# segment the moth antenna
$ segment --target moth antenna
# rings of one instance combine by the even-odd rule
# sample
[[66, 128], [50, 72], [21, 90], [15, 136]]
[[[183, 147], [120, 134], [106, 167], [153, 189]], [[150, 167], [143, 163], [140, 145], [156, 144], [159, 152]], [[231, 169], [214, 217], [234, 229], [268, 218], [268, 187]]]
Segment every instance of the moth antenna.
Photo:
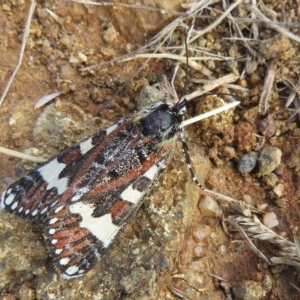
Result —
[[162, 101], [165, 103], [167, 102], [169, 96], [170, 95], [166, 92], [165, 91], [164, 98]]
[[180, 134], [180, 136], [182, 143], [182, 151], [185, 157], [185, 161], [188, 168], [190, 172], [192, 179], [197, 186], [198, 187], [204, 191], [206, 190], [200, 183], [197, 179], [191, 165], [191, 160], [189, 150], [185, 137], [183, 129], [182, 130]]
[[[197, 186], [204, 191], [205, 191], [205, 189], [200, 183], [197, 179], [191, 165], [191, 160], [188, 146], [185, 137], [184, 133], [184, 129], [182, 128], [180, 133], [180, 137], [182, 142], [182, 151], [185, 158], [186, 164], [190, 172], [192, 179], [196, 185]], [[188, 81], [189, 63], [188, 65], [189, 60], [188, 51], [188, 41], [190, 34], [190, 32], [194, 25], [194, 21], [189, 27], [185, 38], [185, 42], [186, 60], [186, 74], [184, 87], [183, 94], [185, 93], [187, 87]]]

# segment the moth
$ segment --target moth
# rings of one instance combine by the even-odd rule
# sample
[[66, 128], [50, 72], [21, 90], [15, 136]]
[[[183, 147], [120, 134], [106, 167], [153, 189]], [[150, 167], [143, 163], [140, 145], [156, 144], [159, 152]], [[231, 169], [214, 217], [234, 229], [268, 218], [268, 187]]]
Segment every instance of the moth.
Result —
[[186, 109], [186, 100], [175, 104], [168, 104], [162, 101], [148, 107], [100, 131], [49, 160], [14, 183], [5, 191], [2, 197], [0, 207], [20, 217], [34, 221], [46, 219], [44, 234], [48, 247], [56, 265], [60, 270], [65, 278], [73, 278], [83, 275], [93, 267], [124, 225], [132, 218], [142, 203], [144, 197], [149, 191], [164, 169], [172, 151], [175, 139], [182, 130], [182, 123]]
[[160, 101], [100, 131], [83, 141], [57, 155], [11, 185], [3, 194], [0, 204], [1, 208], [20, 217], [34, 221], [45, 220], [45, 228], [43, 233], [49, 250], [54, 262], [65, 278], [70, 279], [80, 276], [92, 269], [120, 231], [135, 214], [153, 185], [165, 168], [168, 160], [171, 156], [175, 141], [180, 133], [188, 166], [193, 176], [194, 181], [201, 187], [194, 176], [191, 167], [183, 132], [183, 122], [186, 111], [187, 100], [168, 105], [165, 101]]

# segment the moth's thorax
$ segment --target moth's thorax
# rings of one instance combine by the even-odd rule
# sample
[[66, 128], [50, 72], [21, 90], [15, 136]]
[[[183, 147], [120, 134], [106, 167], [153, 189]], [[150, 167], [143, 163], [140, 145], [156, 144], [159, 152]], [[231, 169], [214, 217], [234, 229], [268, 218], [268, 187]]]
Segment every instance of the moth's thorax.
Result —
[[186, 108], [186, 103], [168, 104], [163, 102], [159, 102], [142, 111], [139, 115], [140, 117], [138, 121], [142, 127], [142, 134], [151, 138], [154, 138], [158, 144], [165, 142], [168, 140], [173, 138], [179, 132], [181, 128], [181, 124], [184, 119]]

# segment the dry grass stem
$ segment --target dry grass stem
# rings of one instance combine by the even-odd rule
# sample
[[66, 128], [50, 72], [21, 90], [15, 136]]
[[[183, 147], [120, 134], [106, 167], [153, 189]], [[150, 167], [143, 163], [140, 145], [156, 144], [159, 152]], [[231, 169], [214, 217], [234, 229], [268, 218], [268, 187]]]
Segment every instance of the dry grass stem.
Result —
[[[252, 24], [254, 22], [258, 24], [265, 24], [265, 21], [257, 19], [253, 19], [245, 17], [234, 17], [235, 21], [241, 24], [245, 23], [249, 23]], [[300, 28], [300, 24], [298, 23], [294, 23], [284, 22], [274, 21], [273, 23], [279, 26], [283, 27]]]
[[[85, 71], [94, 69], [109, 63], [113, 63], [117, 62], [126, 61], [136, 58], [166, 58], [175, 60], [184, 63], [186, 62], [185, 51], [185, 47], [184, 43], [180, 46], [176, 48], [169, 44], [170, 38], [176, 29], [183, 28], [188, 31], [188, 27], [184, 22], [189, 18], [200, 18], [202, 10], [206, 8], [209, 9], [209, 5], [215, 3], [215, 1], [201, 1], [196, 3], [192, 3], [187, 11], [185, 15], [181, 15], [165, 27], [144, 46], [130, 53], [115, 59], [92, 66], [80, 69], [81, 71]], [[222, 57], [208, 52], [206, 56], [189, 57], [189, 66], [203, 73], [206, 77], [211, 78], [211, 71], [204, 65], [198, 62], [202, 60], [208, 61], [206, 60], [220, 61], [233, 60], [229, 57]], [[225, 13], [222, 13], [220, 17], [206, 29], [204, 32], [195, 30], [190, 28], [187, 39], [188, 46], [206, 32], [212, 29], [219, 24], [220, 24], [230, 11], [243, 1], [239, 0], [228, 8]], [[178, 66], [176, 66], [174, 73], [172, 83], [174, 80]], [[133, 8], [145, 9], [145, 7], [139, 5]], [[181, 52], [179, 55], [171, 52], [176, 50]], [[77, 2], [82, 2], [91, 4], [95, 4], [94, 2], [76, 1]], [[143, 53], [144, 52], [151, 52], [151, 54]], [[156, 53], [159, 51], [163, 51], [163, 53]], [[98, 2], [96, 5], [100, 5]], [[201, 51], [198, 48], [197, 51]]]
[[[267, 241], [275, 245], [278, 250], [278, 254], [282, 257], [273, 257], [269, 260], [274, 264], [279, 264], [277, 263], [286, 264], [297, 266], [300, 266], [299, 259], [297, 255], [297, 246], [293, 243], [284, 238], [262, 224], [256, 216], [250, 217], [229, 216], [227, 221], [234, 227], [240, 231], [247, 240], [251, 248], [258, 254], [258, 250], [249, 238], [253, 239], [257, 239]], [[261, 254], [258, 255], [261, 257]]]
[[194, 92], [183, 97], [188, 101], [209, 92], [214, 89], [220, 86], [230, 83], [234, 82], [240, 77], [232, 73], [227, 75], [226, 75], [218, 79], [216, 79], [209, 81], [206, 85], [202, 86], [199, 90], [197, 90]]
[[[297, 103], [294, 102], [297, 102], [297, 98], [294, 98], [297, 96], [299, 100], [300, 93], [299, 90], [299, 82], [295, 84], [288, 78], [284, 76], [282, 79], [282, 81], [291, 91], [289, 96], [288, 97], [286, 101], [285, 108], [289, 108], [292, 103], [293, 103], [297, 111]], [[289, 118], [292, 119], [296, 113]]]
[[32, 161], [35, 162], [41, 163], [46, 161], [47, 160], [40, 157], [37, 157], [23, 153], [16, 151], [0, 146], [0, 153], [4, 153], [3, 154], [19, 158]]
[[283, 264], [293, 266], [299, 268], [300, 268], [300, 263], [297, 261], [293, 260], [289, 258], [277, 257], [273, 257], [270, 259], [273, 264]]
[[34, 107], [34, 109], [37, 109], [43, 106], [60, 95], [63, 93], [61, 92], [54, 92], [54, 93], [46, 95], [45, 95], [37, 101]]
[[170, 10], [143, 5], [139, 4], [135, 5], [131, 4], [118, 3], [106, 2], [97, 2], [86, 0], [72, 0], [72, 2], [76, 2], [78, 3], [94, 5], [99, 6], [108, 6], [121, 7], [125, 7], [131, 9], [141, 9], [150, 11], [154, 11], [159, 12], [163, 14], [169, 14], [183, 16], [188, 16], [188, 14], [187, 13]]
[[207, 189], [205, 189], [205, 193], [212, 196], [225, 201], [229, 203], [234, 206], [234, 208], [247, 217], [250, 217], [252, 213], [262, 214], [263, 212], [260, 210], [252, 206], [247, 204], [244, 202], [240, 200], [237, 200], [232, 198]]
[[230, 215], [227, 219], [228, 223], [230, 224], [241, 233], [241, 234], [247, 241], [250, 247], [255, 253], [258, 256], [264, 260], [267, 264], [271, 264], [271, 263], [265, 255], [255, 246], [246, 233], [235, 218], [231, 216]]
[[173, 286], [169, 286], [170, 291], [175, 295], [182, 299], [187, 300], [194, 300], [193, 298], [189, 297], [190, 296], [186, 293], [180, 290]]
[[292, 286], [300, 293], [300, 289], [293, 284], [291, 283], [289, 284]]
[[191, 38], [190, 43], [196, 40], [208, 32], [212, 31], [215, 28], [226, 18], [233, 9], [243, 2], [243, 0], [238, 0], [232, 4], [226, 11], [222, 12], [219, 18], [211, 24], [204, 29], [202, 30], [195, 30], [195, 34], [193, 38]]
[[[253, 37], [256, 41], [259, 37], [259, 33], [257, 23], [254, 21], [258, 18], [256, 16], [252, 11], [251, 14], [251, 25]], [[255, 0], [253, 0], [251, 1], [252, 5], [253, 6], [257, 7], [257, 1]]]
[[[170, 59], [181, 62], [186, 62], [186, 56], [174, 54], [166, 53], [151, 53], [147, 54], [137, 54], [123, 60], [120, 62], [132, 60], [138, 58], [161, 58]], [[225, 57], [219, 56], [221, 57], [214, 56], [206, 57], [208, 56], [202, 57], [197, 56], [193, 57], [189, 57], [189, 61], [191, 62], [204, 60], [203, 61], [211, 60], [216, 61], [232, 60], [232, 58], [230, 57]]]
[[16, 66], [5, 88], [0, 100], [0, 107], [13, 81], [16, 74], [17, 74], [18, 70], [21, 65], [25, 49], [27, 43], [27, 39], [28, 39], [31, 22], [34, 10], [35, 10], [36, 4], [35, 0], [31, 0], [31, 3], [27, 18], [27, 19], [23, 35], [23, 38], [19, 55], [19, 58]]
[[298, 113], [298, 117], [300, 117], [300, 103], [298, 99], [298, 98], [295, 97], [294, 99], [294, 103], [293, 101], [295, 108], [294, 107], [293, 112], [288, 119], [289, 122], [293, 120], [293, 119]]
[[300, 43], [300, 37], [294, 34], [283, 27], [282, 27], [271, 20], [264, 15], [256, 6], [250, 5], [250, 8], [252, 12], [256, 15], [256, 17], [265, 22], [265, 24], [277, 31], [284, 36], [286, 36], [291, 39], [299, 43]]
[[263, 87], [261, 95], [259, 102], [259, 112], [264, 115], [266, 114], [269, 107], [269, 103], [268, 102], [271, 92], [273, 86], [276, 73], [277, 64], [277, 60], [275, 58], [270, 64], [267, 70], [267, 75], [265, 78]]
[[217, 114], [232, 108], [240, 104], [240, 102], [239, 101], [235, 101], [237, 102], [230, 103], [217, 108], [202, 114], [184, 121], [182, 122], [182, 126], [186, 126], [199, 121]]
[[298, 238], [294, 233], [294, 242], [296, 250], [296, 253], [299, 260], [300, 262], [300, 243]]
[[62, 19], [56, 14], [49, 9], [47, 7], [46, 10], [53, 19], [59, 24], [63, 27], [64, 27], [64, 23]]
[[[189, 57], [188, 66], [195, 70], [202, 71], [202, 74], [205, 74], [209, 79], [211, 76], [211, 71], [202, 64], [200, 63], [195, 62], [197, 61], [201, 61], [201, 60], [205, 61], [209, 60], [214, 61], [221, 61], [232, 60], [232, 58], [228, 57], [205, 56], [201, 57], [198, 56], [194, 57]], [[127, 61], [139, 58], [161, 58], [170, 59], [183, 63], [187, 62], [186, 61], [186, 56], [167, 53], [150, 53], [148, 54], [138, 54], [132, 55], [132, 56], [120, 61], [121, 62]], [[173, 83], [175, 79], [179, 64], [177, 64], [171, 81], [173, 86]]]

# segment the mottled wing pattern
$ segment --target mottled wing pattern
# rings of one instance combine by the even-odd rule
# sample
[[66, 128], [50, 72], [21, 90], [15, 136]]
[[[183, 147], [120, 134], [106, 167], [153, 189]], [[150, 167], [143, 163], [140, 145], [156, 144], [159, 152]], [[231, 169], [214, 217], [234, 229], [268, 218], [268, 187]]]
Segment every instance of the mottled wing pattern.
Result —
[[142, 202], [143, 197], [150, 189], [164, 168], [173, 147], [173, 141], [180, 128], [185, 110], [185, 103], [170, 105], [160, 102], [99, 132], [91, 137], [67, 150], [30, 173], [9, 187], [2, 197], [1, 205], [9, 211], [18, 215], [35, 221], [46, 215], [47, 223], [45, 234], [50, 251], [54, 257], [56, 264], [66, 278], [73, 278], [83, 274], [92, 268], [120, 230], [134, 214]]
[[45, 216], [52, 208], [56, 206], [62, 196], [69, 188], [70, 182], [74, 180], [78, 172], [85, 163], [89, 155], [89, 151], [93, 148], [98, 146], [109, 134], [114, 129], [124, 121], [121, 121], [101, 131], [100, 131], [93, 136], [83, 141], [64, 151], [60, 154], [52, 159], [44, 163], [39, 167], [17, 181], [13, 184], [3, 193], [1, 201], [1, 206], [10, 212], [24, 218], [28, 218], [32, 221], [38, 220]]
[[59, 206], [49, 216], [46, 232], [49, 248], [55, 259], [56, 264], [64, 275], [64, 277], [69, 278], [79, 276], [91, 269], [100, 258], [120, 230], [136, 212], [142, 202], [143, 196], [147, 193], [162, 170], [167, 156], [164, 156], [155, 164], [148, 168], [145, 166], [140, 171], [138, 178], [134, 179], [128, 174], [127, 180], [122, 180], [115, 179], [105, 184], [102, 188], [105, 188], [110, 182], [113, 186], [109, 190], [99, 194], [93, 191], [84, 195], [81, 199], [67, 206]]

